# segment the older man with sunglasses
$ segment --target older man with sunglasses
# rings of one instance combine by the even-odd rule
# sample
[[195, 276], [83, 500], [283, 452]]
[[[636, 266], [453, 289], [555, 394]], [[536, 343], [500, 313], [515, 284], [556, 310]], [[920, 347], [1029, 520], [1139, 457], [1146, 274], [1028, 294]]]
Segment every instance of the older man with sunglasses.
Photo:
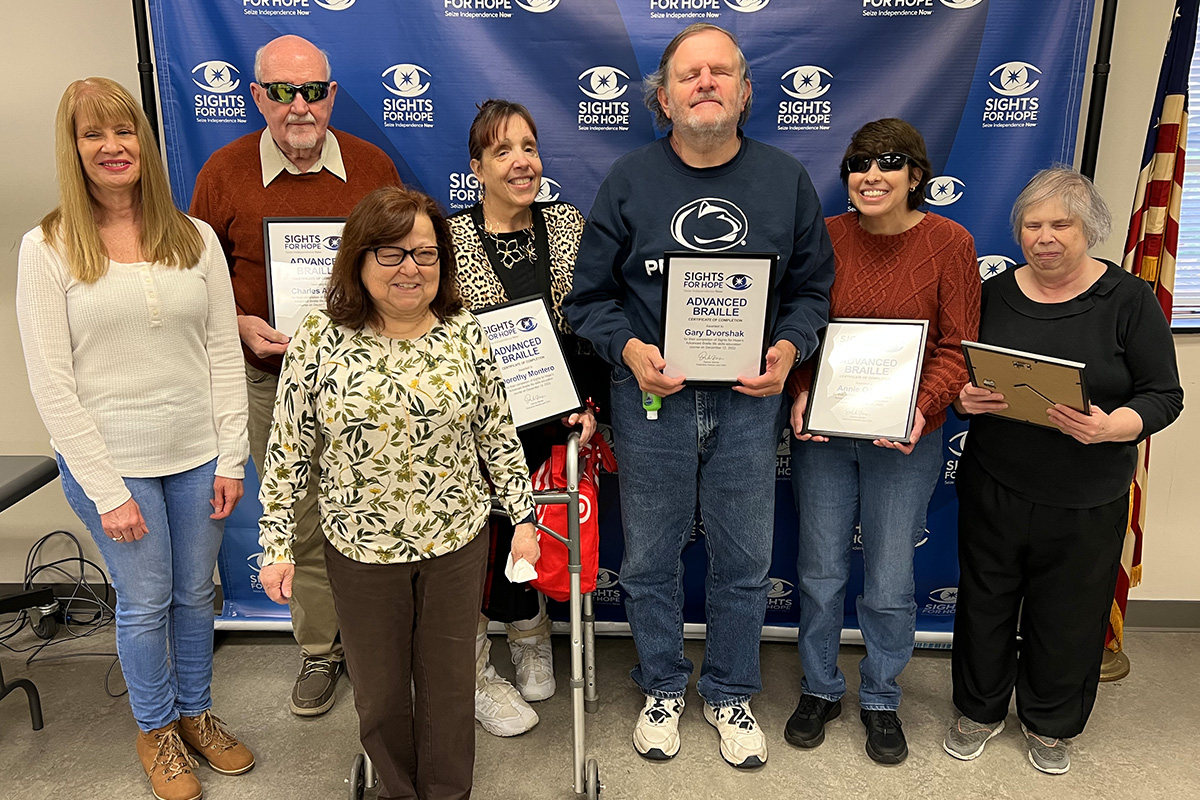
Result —
[[[353, 135], [328, 128], [337, 90], [327, 55], [306, 39], [286, 34], [262, 46], [255, 56], [252, 96], [267, 125], [264, 129], [241, 137], [213, 153], [198, 175], [189, 213], [209, 223], [220, 238], [231, 272], [246, 370], [250, 408], [249, 431], [251, 455], [258, 468], [264, 463], [282, 360], [290, 334], [270, 326], [262, 221], [264, 217], [345, 217], [372, 189], [401, 183], [395, 165], [379, 148]], [[336, 683], [343, 669], [343, 655], [322, 552], [323, 540], [316, 505], [319, 448], [313, 455], [310, 491], [296, 506], [295, 576], [289, 600], [295, 636], [304, 660], [291, 694], [290, 708], [298, 716], [323, 715], [334, 704]]]

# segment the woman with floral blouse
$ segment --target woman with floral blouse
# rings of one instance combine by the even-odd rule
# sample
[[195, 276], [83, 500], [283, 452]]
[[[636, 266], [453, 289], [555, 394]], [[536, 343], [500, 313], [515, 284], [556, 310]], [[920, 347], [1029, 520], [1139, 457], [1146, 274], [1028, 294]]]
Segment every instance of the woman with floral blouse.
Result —
[[325, 556], [359, 717], [361, 742], [379, 773], [382, 797], [458, 798], [470, 795], [474, 758], [474, 637], [488, 549], [489, 495], [479, 467], [482, 458], [502, 506], [517, 524], [512, 551], [532, 563], [539, 557], [528, 474], [500, 375], [481, 326], [462, 306], [456, 290], [455, 258], [445, 219], [433, 199], [413, 190], [390, 187], [371, 192], [349, 215], [330, 280], [326, 310], [311, 312], [287, 349], [261, 487], [262, 584], [273, 601], [286, 603], [294, 570], [291, 558], [294, 501], [307, 485], [308, 458], [318, 438], [322, 440], [319, 508], [327, 538]]

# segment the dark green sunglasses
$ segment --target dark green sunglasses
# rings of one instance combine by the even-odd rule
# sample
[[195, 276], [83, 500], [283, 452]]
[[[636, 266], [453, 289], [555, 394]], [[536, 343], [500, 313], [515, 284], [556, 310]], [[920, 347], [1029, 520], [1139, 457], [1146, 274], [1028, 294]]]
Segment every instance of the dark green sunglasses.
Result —
[[311, 81], [298, 85], [286, 82], [273, 82], [260, 84], [270, 99], [279, 103], [290, 104], [298, 92], [307, 103], [313, 103], [324, 99], [329, 95], [330, 81]]

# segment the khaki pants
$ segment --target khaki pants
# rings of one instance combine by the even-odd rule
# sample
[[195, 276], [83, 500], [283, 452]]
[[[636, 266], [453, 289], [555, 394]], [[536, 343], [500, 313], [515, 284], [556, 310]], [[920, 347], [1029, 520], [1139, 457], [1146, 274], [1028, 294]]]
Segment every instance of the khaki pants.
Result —
[[[337, 641], [338, 626], [323, 555], [324, 534], [321, 528], [317, 504], [319, 472], [318, 460], [322, 447], [319, 440], [312, 457], [311, 478], [307, 494], [295, 504], [295, 538], [293, 549], [296, 570], [293, 585], [293, 593], [289, 603], [295, 638], [305, 657], [313, 656], [343, 659], [342, 645]], [[249, 417], [248, 431], [251, 456], [260, 472], [264, 462], [272, 425], [278, 382], [278, 377], [246, 363]]]
[[381, 781], [380, 800], [466, 800], [471, 795], [475, 750], [474, 696], [476, 632], [488, 547], [486, 530], [456, 552], [410, 563], [370, 564], [350, 560], [326, 542], [324, 550], [343, 633], [363, 748], [372, 760]]

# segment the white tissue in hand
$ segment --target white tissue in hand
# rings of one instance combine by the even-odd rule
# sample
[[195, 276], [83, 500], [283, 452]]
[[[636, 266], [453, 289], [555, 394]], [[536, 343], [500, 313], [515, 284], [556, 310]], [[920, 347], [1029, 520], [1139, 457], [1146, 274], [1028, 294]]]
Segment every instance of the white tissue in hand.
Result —
[[519, 559], [514, 563], [511, 551], [506, 562], [504, 573], [510, 582], [515, 583], [527, 582], [538, 577], [535, 568], [528, 561], [523, 558]]

